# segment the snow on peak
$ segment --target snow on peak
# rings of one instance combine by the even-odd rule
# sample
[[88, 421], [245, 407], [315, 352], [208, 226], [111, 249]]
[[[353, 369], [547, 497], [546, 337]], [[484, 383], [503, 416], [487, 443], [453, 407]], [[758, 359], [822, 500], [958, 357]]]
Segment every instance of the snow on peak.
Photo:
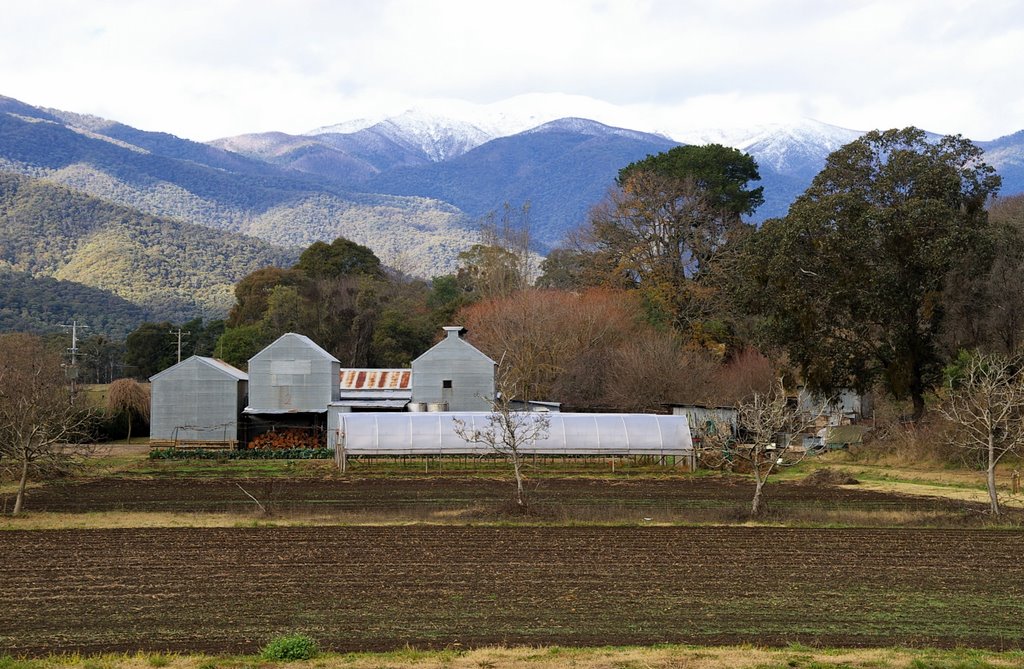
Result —
[[350, 134], [363, 130], [371, 130], [385, 134], [396, 141], [402, 139], [418, 146], [435, 161], [457, 156], [490, 140], [520, 133], [559, 119], [570, 117], [593, 118], [605, 123], [622, 126], [618, 121], [626, 119], [621, 113], [613, 113], [617, 108], [613, 105], [582, 96], [555, 94], [525, 94], [490, 104], [477, 104], [459, 100], [441, 99], [428, 100], [396, 114], [347, 121], [323, 127], [304, 133], [310, 135], [330, 133]]
[[370, 127], [386, 119], [385, 116], [370, 118], [359, 118], [317, 128], [302, 134], [309, 135], [332, 134], [350, 134]]
[[411, 109], [402, 114], [387, 119], [369, 128], [400, 142], [413, 144], [432, 160], [438, 162], [461, 155], [472, 149], [494, 138], [495, 136], [471, 123], [457, 120], [421, 109]]
[[753, 155], [760, 165], [767, 165], [780, 172], [789, 172], [809, 164], [824, 164], [824, 158], [833, 151], [861, 136], [862, 132], [831, 125], [811, 119], [802, 118], [786, 123], [771, 123], [739, 128], [724, 128], [697, 130], [677, 135], [676, 139], [689, 144], [703, 144], [716, 143], [736, 148]]
[[634, 133], [649, 136], [654, 134], [687, 144], [718, 143], [752, 153], [760, 164], [785, 172], [822, 164], [829, 153], [858, 137], [863, 133], [805, 118], [736, 128], [693, 129], [679, 124], [679, 117], [671, 120], [672, 127], [669, 131], [657, 126], [669, 120], [648, 115], [643, 108], [618, 106], [588, 97], [575, 95], [530, 93], [487, 104], [478, 104], [459, 100], [439, 99], [427, 100], [398, 114], [354, 120], [317, 129], [305, 134], [340, 133], [348, 134], [367, 129], [380, 133], [395, 141], [418, 148], [432, 160], [438, 161], [456, 157], [490, 140], [532, 130], [557, 121], [567, 130], [575, 122], [577, 132], [599, 132], [596, 128], [604, 126], [602, 132]]

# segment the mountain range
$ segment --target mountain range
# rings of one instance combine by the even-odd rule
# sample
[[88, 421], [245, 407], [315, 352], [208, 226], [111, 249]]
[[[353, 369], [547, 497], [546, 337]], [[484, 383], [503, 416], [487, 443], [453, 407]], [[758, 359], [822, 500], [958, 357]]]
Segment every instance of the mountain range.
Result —
[[[155, 286], [111, 286], [112, 275], [122, 273], [128, 283], [145, 281], [114, 253], [95, 254], [128, 238], [137, 242], [132, 257], [139, 261], [175, 257], [165, 244], [169, 235], [184, 235], [208, 247], [214, 257], [230, 258], [229, 266], [218, 266], [216, 282], [234, 280], [263, 264], [288, 262], [302, 245], [343, 236], [371, 247], [386, 264], [413, 275], [429, 277], [455, 271], [459, 254], [475, 241], [479, 218], [508, 204], [531, 203], [531, 235], [540, 253], [547, 252], [586, 220], [587, 211], [605, 195], [621, 166], [682, 143], [721, 143], [747, 151], [758, 161], [766, 200], [753, 221], [784, 215], [791, 201], [805, 189], [831, 152], [862, 133], [810, 120], [735, 130], [693, 130], [669, 135], [616, 127], [584, 117], [589, 110], [573, 116], [574, 99], [565, 98], [555, 112], [541, 114], [531, 109], [534, 98], [518, 99], [515, 105], [481, 107], [465, 104], [444, 110], [412, 110], [387, 118], [350, 120], [297, 135], [275, 132], [243, 135], [200, 143], [79, 113], [37, 107], [0, 96], [0, 173], [14, 173], [31, 182], [16, 182], [16, 191], [46, 192], [44, 199], [72, 202], [80, 194], [102, 199], [103, 223], [70, 217], [47, 219], [47, 228], [6, 230], [10, 220], [0, 217], [0, 270], [19, 273], [18, 286], [44, 276], [100, 289], [160, 317], [222, 314], [231, 296], [222, 288], [189, 301], [194, 281], [175, 271], [148, 272]], [[1024, 193], [1024, 135], [1024, 131], [979, 144], [1003, 177], [1003, 194]], [[44, 243], [27, 252], [25, 238], [52, 234], [62, 229], [75, 243], [62, 246], [59, 260]], [[151, 226], [197, 226], [146, 236], [118, 222], [144, 220]], [[87, 273], [80, 255], [86, 247], [92, 255]], [[110, 267], [104, 280], [95, 279], [103, 265]], [[17, 237], [21, 256], [9, 250]], [[247, 243], [252, 251], [237, 253]]]
[[[533, 237], [543, 253], [558, 244], [568, 232], [584, 222], [588, 211], [610, 188], [619, 169], [631, 162], [678, 145], [720, 143], [751, 154], [758, 163], [766, 200], [751, 219], [754, 223], [785, 215], [791, 202], [806, 189], [830, 153], [864, 133], [808, 119], [729, 130], [718, 129], [685, 131], [677, 136], [619, 128], [580, 117], [550, 119], [529, 127], [523, 126], [545, 118], [488, 106], [462, 105], [445, 117], [432, 110], [413, 110], [375, 121], [360, 119], [315, 129], [298, 136], [276, 132], [243, 135], [216, 140], [209, 144], [268, 163], [376, 193], [424, 197], [450, 203], [475, 220], [505, 203], [531, 202]], [[1003, 177], [1003, 194], [1024, 193], [1024, 135], [1023, 131], [991, 141], [976, 142]]]

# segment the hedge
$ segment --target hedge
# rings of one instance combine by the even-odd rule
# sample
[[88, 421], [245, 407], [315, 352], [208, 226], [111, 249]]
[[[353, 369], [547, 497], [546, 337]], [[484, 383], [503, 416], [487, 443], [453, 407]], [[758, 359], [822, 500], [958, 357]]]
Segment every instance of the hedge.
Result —
[[158, 460], [183, 460], [192, 459], [215, 460], [237, 460], [282, 459], [293, 460], [334, 459], [334, 451], [328, 448], [304, 449], [254, 450], [231, 450], [179, 449], [170, 448], [150, 450], [149, 459]]

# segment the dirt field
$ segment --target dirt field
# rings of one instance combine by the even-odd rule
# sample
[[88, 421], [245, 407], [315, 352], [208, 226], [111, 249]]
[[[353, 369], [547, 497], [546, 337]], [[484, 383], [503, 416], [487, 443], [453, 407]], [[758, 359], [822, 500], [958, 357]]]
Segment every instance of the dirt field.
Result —
[[335, 650], [523, 644], [577, 645], [691, 643], [966, 646], [1002, 649], [1024, 647], [1024, 531], [795, 529], [739, 527], [408, 527], [332, 527], [11, 531], [0, 533], [0, 654], [158, 650], [251, 652], [275, 634], [303, 630]]
[[[276, 514], [315, 514], [332, 513], [385, 515], [397, 520], [427, 520], [433, 517], [479, 519], [490, 515], [511, 497], [511, 484], [506, 480], [454, 474], [422, 477], [322, 479], [312, 478], [104, 478], [49, 485], [29, 491], [26, 506], [30, 511], [69, 512], [121, 511], [170, 512], [246, 512], [259, 510], [247, 492]], [[529, 496], [539, 513], [538, 519], [636, 521], [645, 517], [658, 521], [745, 520], [753, 485], [746, 478], [690, 477], [667, 480], [649, 479], [541, 479], [529, 482]], [[932, 512], [950, 515], [977, 516], [986, 505], [932, 497], [904, 496], [852, 486], [808, 486], [790, 482], [768, 485], [765, 493], [770, 509], [785, 515], [803, 511], [886, 512]], [[13, 501], [0, 499], [0, 508]]]

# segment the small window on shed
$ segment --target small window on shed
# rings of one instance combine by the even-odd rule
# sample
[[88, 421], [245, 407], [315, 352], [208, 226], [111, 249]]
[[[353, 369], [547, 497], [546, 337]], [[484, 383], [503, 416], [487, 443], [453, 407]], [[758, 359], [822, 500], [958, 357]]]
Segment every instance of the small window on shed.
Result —
[[451, 389], [452, 387], [452, 380], [443, 380], [442, 383], [442, 388], [447, 389]]

